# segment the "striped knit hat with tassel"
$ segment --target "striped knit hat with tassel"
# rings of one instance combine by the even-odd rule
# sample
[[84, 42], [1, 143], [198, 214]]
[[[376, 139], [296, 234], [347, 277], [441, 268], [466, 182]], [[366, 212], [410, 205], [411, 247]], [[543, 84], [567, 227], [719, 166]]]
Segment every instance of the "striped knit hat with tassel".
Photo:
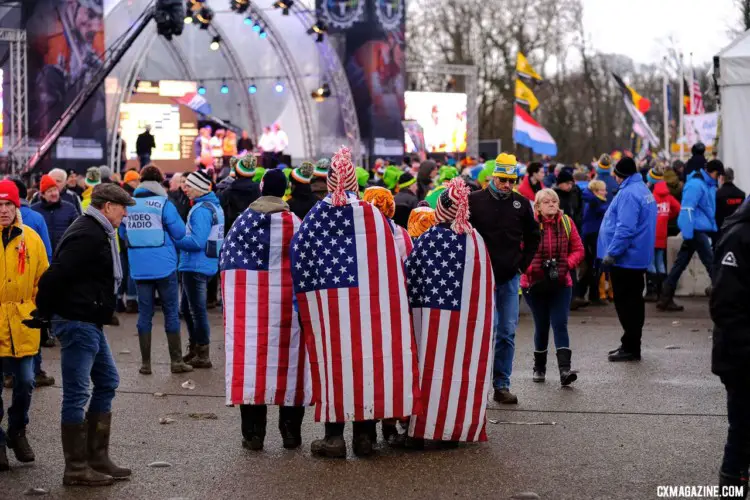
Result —
[[358, 184], [349, 148], [342, 146], [339, 150], [333, 157], [327, 177], [327, 184], [328, 190], [332, 193], [331, 199], [333, 206], [341, 206], [345, 205], [347, 200], [346, 191], [358, 193]]
[[237, 176], [248, 178], [252, 178], [256, 175], [257, 161], [256, 157], [252, 154], [248, 154], [243, 157], [234, 157], [230, 159], [230, 166], [234, 168]]
[[447, 188], [439, 197], [437, 202], [435, 214], [437, 223], [451, 223], [451, 229], [458, 234], [463, 234], [471, 231], [472, 227], [469, 221], [469, 213], [468, 196], [471, 190], [459, 176], [448, 183]]
[[299, 167], [291, 171], [290, 178], [301, 184], [310, 184], [313, 174], [315, 166], [309, 161], [304, 161]]

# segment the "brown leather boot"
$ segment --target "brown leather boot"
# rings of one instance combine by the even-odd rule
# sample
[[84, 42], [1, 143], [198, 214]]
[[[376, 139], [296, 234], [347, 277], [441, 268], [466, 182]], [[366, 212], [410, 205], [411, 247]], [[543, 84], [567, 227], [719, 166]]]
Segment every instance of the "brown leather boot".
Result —
[[212, 363], [209, 356], [210, 345], [196, 345], [195, 348], [196, 356], [191, 360], [186, 362], [194, 368], [199, 369], [204, 369], [212, 368]]
[[61, 432], [62, 442], [65, 460], [65, 470], [62, 484], [70, 486], [76, 485], [87, 486], [105, 486], [113, 484], [114, 480], [111, 476], [93, 470], [88, 463], [87, 437], [88, 423], [84, 422], [77, 424], [61, 424]]
[[126, 468], [119, 467], [112, 462], [109, 457], [109, 444], [110, 438], [112, 413], [87, 413], [88, 427], [88, 462], [91, 468], [98, 472], [107, 474], [117, 480], [126, 479], [131, 475], [131, 470]]
[[183, 361], [181, 346], [180, 332], [167, 335], [168, 347], [171, 364], [170, 365], [171, 373], [187, 373], [193, 371], [193, 367]]

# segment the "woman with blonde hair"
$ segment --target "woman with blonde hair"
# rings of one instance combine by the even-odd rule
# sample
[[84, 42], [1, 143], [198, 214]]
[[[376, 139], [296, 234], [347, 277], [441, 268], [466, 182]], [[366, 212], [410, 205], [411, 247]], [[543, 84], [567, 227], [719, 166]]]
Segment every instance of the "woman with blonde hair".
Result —
[[560, 199], [553, 189], [542, 189], [535, 195], [534, 212], [541, 231], [541, 241], [532, 262], [521, 277], [521, 285], [525, 299], [531, 309], [535, 325], [533, 382], [545, 382], [549, 330], [552, 325], [561, 383], [565, 387], [577, 379], [576, 373], [571, 370], [571, 352], [567, 325], [572, 292], [572, 280], [570, 274], [584, 259], [584, 248], [575, 225], [560, 209]]

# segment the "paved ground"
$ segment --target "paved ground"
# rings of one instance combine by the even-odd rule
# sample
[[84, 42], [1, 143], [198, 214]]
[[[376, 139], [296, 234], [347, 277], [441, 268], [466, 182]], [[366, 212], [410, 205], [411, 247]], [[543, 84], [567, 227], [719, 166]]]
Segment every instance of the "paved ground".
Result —
[[[275, 429], [276, 411], [272, 410], [265, 452], [255, 454], [241, 448], [238, 409], [224, 407], [222, 344], [212, 345], [216, 369], [189, 374], [197, 387], [191, 391], [180, 387], [188, 377], [169, 374], [164, 336], [155, 336], [155, 374], [147, 378], [137, 373], [139, 358], [134, 316], [123, 316], [124, 326], [107, 331], [121, 375], [121, 386], [114, 404], [115, 412], [112, 453], [119, 463], [133, 468], [133, 479], [105, 489], [64, 488], [61, 483], [63, 463], [59, 434], [60, 385], [35, 391], [29, 433], [38, 460], [31, 466], [21, 466], [11, 458], [12, 472], [0, 474], [0, 500], [22, 498], [29, 487], [48, 489], [47, 498], [93, 499], [364, 498], [483, 498], [506, 499], [523, 492], [534, 492], [544, 499], [656, 499], [656, 485], [715, 484], [725, 433], [725, 404], [722, 386], [709, 370], [711, 342], [706, 300], [686, 301], [687, 311], [678, 315], [664, 315], [649, 307], [642, 363], [610, 365], [605, 354], [619, 343], [619, 330], [612, 307], [574, 313], [570, 322], [575, 367], [581, 372], [573, 390], [561, 389], [553, 378], [544, 385], [531, 383], [532, 323], [529, 316], [522, 317], [518, 335], [513, 389], [521, 398], [517, 408], [498, 408], [490, 402], [489, 442], [448, 451], [418, 453], [395, 451], [383, 446], [375, 459], [334, 461], [311, 458], [308, 443], [321, 434], [321, 426], [308, 417], [304, 424], [304, 446], [298, 451], [284, 451]], [[46, 369], [59, 380], [59, 349], [44, 349]], [[193, 420], [188, 413], [215, 412], [217, 420]], [[211, 317], [214, 339], [221, 339], [220, 315]], [[169, 461], [170, 468], [148, 468], [153, 461]], [[159, 425], [160, 416], [176, 419], [171, 425]], [[166, 398], [153, 397], [154, 392], [165, 392]], [[555, 425], [527, 425], [541, 422]]]

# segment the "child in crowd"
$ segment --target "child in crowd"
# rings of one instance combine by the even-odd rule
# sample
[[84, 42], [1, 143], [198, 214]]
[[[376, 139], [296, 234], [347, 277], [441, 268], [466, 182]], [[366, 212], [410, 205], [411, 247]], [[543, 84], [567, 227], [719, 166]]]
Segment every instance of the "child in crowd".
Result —
[[647, 292], [644, 298], [645, 302], [656, 302], [660, 296], [662, 284], [667, 275], [666, 262], [666, 253], [669, 222], [677, 218], [680, 212], [681, 206], [675, 197], [670, 194], [669, 186], [664, 180], [664, 173], [661, 167], [654, 167], [647, 173], [647, 182], [653, 193], [657, 206], [657, 217], [655, 251], [647, 272]]
[[582, 228], [583, 240], [585, 252], [586, 271], [579, 286], [579, 295], [584, 299], [588, 290], [590, 305], [606, 305], [599, 293], [599, 272], [595, 263], [597, 252], [597, 240], [604, 215], [609, 205], [607, 198], [607, 187], [604, 181], [598, 180], [593, 180], [588, 183], [588, 187], [583, 192], [584, 207]]

